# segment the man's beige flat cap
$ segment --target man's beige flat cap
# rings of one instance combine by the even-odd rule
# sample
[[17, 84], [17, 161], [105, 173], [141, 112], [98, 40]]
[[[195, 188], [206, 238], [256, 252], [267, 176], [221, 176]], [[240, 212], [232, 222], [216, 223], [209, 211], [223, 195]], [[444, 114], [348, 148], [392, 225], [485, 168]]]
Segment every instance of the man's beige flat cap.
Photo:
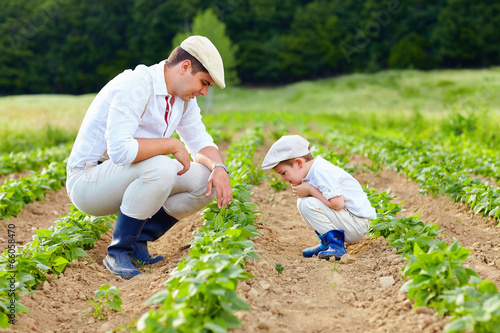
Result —
[[207, 70], [213, 80], [221, 89], [225, 89], [224, 72], [223, 61], [217, 49], [209, 39], [203, 36], [190, 36], [183, 41], [180, 46], [198, 60]]

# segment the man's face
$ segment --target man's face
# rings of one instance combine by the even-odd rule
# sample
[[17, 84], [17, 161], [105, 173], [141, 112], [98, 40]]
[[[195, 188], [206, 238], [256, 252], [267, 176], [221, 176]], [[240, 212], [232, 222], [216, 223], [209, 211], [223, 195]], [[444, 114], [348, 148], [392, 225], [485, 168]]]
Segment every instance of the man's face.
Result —
[[193, 75], [191, 67], [183, 73], [178, 83], [177, 96], [183, 101], [187, 102], [191, 99], [200, 95], [206, 96], [208, 89], [214, 82], [210, 75], [206, 72], [200, 71]]

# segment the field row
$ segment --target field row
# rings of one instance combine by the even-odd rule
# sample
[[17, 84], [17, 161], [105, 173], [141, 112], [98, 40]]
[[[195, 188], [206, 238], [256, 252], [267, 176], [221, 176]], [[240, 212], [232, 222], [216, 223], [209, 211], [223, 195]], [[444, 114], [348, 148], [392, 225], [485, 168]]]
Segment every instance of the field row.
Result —
[[[405, 276], [410, 278], [408, 289], [411, 298], [415, 298], [416, 305], [424, 305], [433, 307], [442, 314], [458, 315], [455, 323], [447, 328], [451, 331], [460, 331], [473, 327], [478, 331], [491, 332], [489, 326], [498, 322], [499, 312], [496, 287], [491, 283], [480, 280], [475, 272], [468, 270], [462, 270], [464, 261], [469, 253], [456, 244], [447, 245], [435, 240], [437, 228], [430, 225], [425, 226], [422, 222], [415, 218], [396, 219], [397, 206], [391, 205], [384, 196], [371, 192], [372, 203], [378, 208], [379, 219], [375, 220], [372, 227], [375, 236], [383, 236], [405, 256], [412, 262], [412, 258], [419, 258], [413, 260], [414, 266], [405, 270]], [[390, 142], [374, 137], [366, 138], [352, 137], [345, 134], [332, 133], [323, 137], [316, 135], [317, 139], [330, 145], [343, 147], [347, 150], [342, 155], [332, 151], [327, 147], [322, 147], [318, 150], [328, 159], [340, 166], [346, 164], [345, 153], [361, 152], [372, 158], [372, 160], [391, 165], [411, 165], [417, 170], [428, 170], [433, 159], [428, 160], [423, 156], [418, 156], [417, 161], [422, 161], [422, 164], [408, 162], [408, 160], [397, 160], [402, 156], [414, 156], [402, 145], [390, 146]], [[199, 300], [207, 297], [188, 290], [200, 290], [200, 284], [190, 288], [190, 279], [186, 280], [187, 285], [182, 284], [188, 275], [196, 280], [198, 270], [194, 269], [191, 274], [181, 273], [172, 277], [175, 281], [168, 292], [164, 292], [151, 300], [155, 304], [163, 304], [168, 307], [154, 313], [149, 312], [139, 323], [138, 329], [146, 329], [148, 323], [153, 323], [152, 332], [161, 327], [171, 320], [167, 313], [173, 314], [194, 315], [189, 309], [192, 305], [192, 301], [187, 301], [187, 297], [195, 297]], [[223, 297], [221, 301], [228, 302], [226, 307], [222, 306], [222, 319], [208, 319], [203, 316], [180, 324], [184, 325], [199, 324], [214, 331], [222, 331], [228, 328], [237, 326], [237, 320], [229, 315], [228, 309], [234, 310], [246, 307], [230, 292], [221, 296], [221, 291], [216, 288], [213, 295], [217, 299]], [[239, 147], [232, 151], [238, 151], [239, 155], [229, 157], [233, 174], [233, 179], [238, 179], [246, 184], [258, 183], [264, 177], [261, 169], [253, 165], [253, 154], [251, 150]], [[74, 248], [63, 255], [56, 252], [47, 254], [43, 259], [36, 259], [35, 266], [39, 268], [43, 265], [42, 273], [60, 273], [73, 258], [84, 255], [80, 250]], [[224, 216], [223, 212], [206, 213], [207, 221], [211, 221], [210, 225], [220, 228], [217, 232], [222, 232], [216, 239], [220, 238], [228, 229], [233, 230], [234, 223], [241, 212], [241, 207], [231, 209], [237, 212], [236, 217]], [[451, 282], [446, 283], [449, 292], [435, 294], [434, 288], [443, 291], [441, 284], [443, 277], [421, 274], [427, 270], [442, 270], [444, 266], [434, 268], [418, 266], [427, 261], [434, 263], [439, 262], [444, 265], [450, 265], [445, 271], [452, 275], [445, 275]], [[18, 263], [17, 259], [23, 256], [20, 252], [13, 252], [8, 249], [4, 255], [2, 263], [5, 267], [20, 268], [8, 266], [14, 263]], [[8, 318], [8, 296], [10, 295], [11, 285], [8, 281], [8, 276], [2, 276], [0, 281], [5, 282], [5, 286], [2, 290], [7, 291], [1, 299], [7, 301], [1, 306], [5, 311], [6, 318]], [[262, 140], [257, 130], [244, 137], [243, 143], [251, 142], [257, 144]], [[35, 288], [44, 278], [40, 276], [36, 278], [23, 277], [22, 282]], [[444, 169], [444, 171], [432, 174], [434, 178], [449, 180], [448, 174], [459, 171]], [[284, 129], [274, 129], [268, 138], [273, 138], [285, 133]], [[213, 243], [214, 238], [207, 229], [208, 240], [204, 236], [200, 236], [199, 241]], [[56, 245], [43, 241], [39, 242], [52, 250], [60, 246], [56, 239]], [[51, 232], [39, 231], [37, 236], [50, 238]], [[451, 302], [457, 298], [466, 300], [468, 306]], [[194, 268], [196, 265], [194, 260], [192, 265], [184, 264], [178, 267], [181, 271], [184, 267]], [[426, 175], [414, 178], [420, 181], [433, 178]], [[251, 245], [242, 240], [240, 250], [244, 251], [245, 246]], [[196, 249], [193, 254], [206, 254], [201, 249]], [[236, 285], [234, 281], [229, 283], [233, 292]], [[60, 240], [60, 244], [76, 243], [73, 239], [65, 243]], [[194, 327], [191, 326], [185, 330], [179, 327], [179, 331], [188, 331]], [[235, 263], [242, 264], [242, 259], [235, 259]], [[243, 199], [243, 207], [253, 214], [245, 204]], [[242, 258], [246, 256], [252, 258], [252, 253], [248, 252]], [[426, 283], [421, 282], [422, 276], [426, 276]], [[26, 291], [30, 288], [24, 287], [18, 290]], [[243, 274], [238, 279], [249, 278]], [[63, 162], [59, 168], [59, 170], [63, 170]], [[406, 173], [414, 169], [404, 169]], [[174, 294], [180, 298], [170, 298]], [[403, 146], [400, 151], [394, 148]], [[48, 189], [45, 184], [40, 187]], [[27, 251], [32, 254], [37, 251]], [[412, 284], [418, 278], [418, 283]], [[381, 225], [385, 231], [381, 232]], [[477, 311], [481, 311], [482, 318]], [[214, 268], [214, 273], [219, 269]], [[427, 289], [422, 289], [423, 284]], [[195, 256], [189, 256], [197, 260]], [[486, 185], [482, 182], [478, 184]], [[236, 188], [238, 184], [233, 184]], [[234, 235], [230, 233], [228, 237]], [[37, 242], [35, 246], [40, 246]], [[70, 256], [68, 260], [65, 256]], [[232, 323], [230, 327], [226, 325]], [[178, 292], [182, 289], [183, 293]], [[391, 155], [393, 151], [397, 152]]]

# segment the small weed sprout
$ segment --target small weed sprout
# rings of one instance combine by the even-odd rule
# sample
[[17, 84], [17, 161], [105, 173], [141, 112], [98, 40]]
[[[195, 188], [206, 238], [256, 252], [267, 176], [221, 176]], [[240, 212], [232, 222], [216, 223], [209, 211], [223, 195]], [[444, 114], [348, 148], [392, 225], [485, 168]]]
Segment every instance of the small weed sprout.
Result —
[[143, 269], [146, 270], [146, 267], [148, 272], [151, 272], [152, 268], [152, 265], [150, 264], [145, 264], [147, 263], [140, 261], [142, 260], [137, 259], [136, 262], [136, 264], [139, 269]]
[[93, 308], [93, 313], [86, 313], [93, 315], [96, 320], [99, 321], [107, 318], [105, 314], [106, 312], [106, 308], [110, 308], [116, 311], [120, 311], [122, 310], [121, 306], [122, 302], [121, 298], [121, 294], [118, 288], [114, 286], [112, 287], [108, 285], [102, 285], [95, 293], [94, 300], [88, 297], [87, 298], [90, 302]]
[[[337, 272], [338, 272], [338, 265], [339, 261], [335, 260], [333, 266], [331, 267], [332, 271]], [[333, 275], [333, 272], [332, 273]]]
[[285, 267], [280, 263], [276, 263], [275, 266], [275, 268], [278, 273], [278, 275], [282, 274], [283, 270], [284, 272]]

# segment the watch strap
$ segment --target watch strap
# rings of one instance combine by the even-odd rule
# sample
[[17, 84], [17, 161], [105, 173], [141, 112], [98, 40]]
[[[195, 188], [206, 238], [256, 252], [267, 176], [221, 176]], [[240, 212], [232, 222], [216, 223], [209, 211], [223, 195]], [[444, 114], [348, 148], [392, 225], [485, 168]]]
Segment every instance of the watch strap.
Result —
[[214, 164], [213, 169], [212, 167], [212, 171], [217, 167], [222, 167], [229, 175], [229, 172], [228, 167], [224, 164], [218, 163], [220, 164]]

